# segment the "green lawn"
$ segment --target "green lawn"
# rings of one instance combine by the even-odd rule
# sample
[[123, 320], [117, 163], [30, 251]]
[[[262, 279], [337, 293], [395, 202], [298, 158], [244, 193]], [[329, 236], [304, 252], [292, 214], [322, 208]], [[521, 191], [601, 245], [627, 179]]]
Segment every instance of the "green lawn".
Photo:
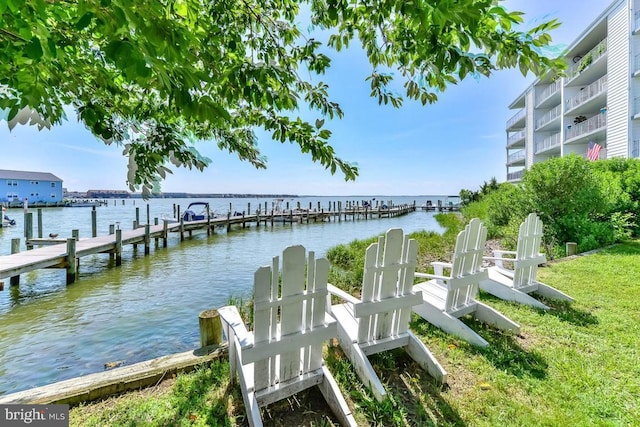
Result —
[[[326, 358], [362, 425], [525, 426], [640, 426], [640, 242], [633, 241], [603, 250], [597, 253], [554, 263], [540, 270], [538, 279], [576, 298], [574, 304], [544, 300], [552, 309], [547, 312], [501, 301], [482, 293], [481, 299], [520, 324], [522, 333], [518, 336], [504, 334], [466, 319], [491, 345], [486, 349], [470, 346], [417, 318], [412, 326], [449, 373], [449, 385], [441, 389], [401, 351], [374, 356], [371, 360], [390, 391], [390, 399], [379, 405], [362, 386], [337, 347], [328, 349]], [[167, 385], [71, 409], [71, 426], [191, 426], [244, 425], [243, 408], [238, 388], [228, 385], [228, 364], [223, 361], [181, 376]], [[263, 413], [268, 425], [334, 425], [317, 395], [311, 392], [272, 406]]]

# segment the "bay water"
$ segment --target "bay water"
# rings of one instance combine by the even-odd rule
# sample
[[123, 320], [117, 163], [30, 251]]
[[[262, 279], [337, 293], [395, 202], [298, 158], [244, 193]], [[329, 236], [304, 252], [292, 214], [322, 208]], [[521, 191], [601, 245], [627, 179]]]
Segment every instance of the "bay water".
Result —
[[[104, 370], [107, 363], [118, 361], [127, 365], [161, 356], [199, 348], [198, 314], [202, 311], [227, 305], [230, 296], [250, 298], [256, 268], [271, 264], [271, 258], [290, 245], [301, 244], [321, 257], [333, 246], [382, 234], [389, 228], [400, 227], [409, 232], [424, 230], [442, 231], [434, 218], [434, 213], [419, 209], [427, 200], [449, 202], [451, 197], [427, 196], [290, 197], [283, 200], [291, 206], [329, 208], [330, 203], [350, 201], [393, 204], [416, 203], [417, 211], [400, 217], [308, 223], [278, 224], [256, 227], [255, 222], [244, 229], [234, 225], [231, 233], [219, 228], [209, 237], [204, 230], [195, 231], [181, 243], [177, 233], [170, 233], [167, 249], [151, 243], [151, 254], [145, 257], [142, 245], [135, 252], [131, 245], [123, 247], [122, 266], [116, 267], [107, 253], [81, 258], [78, 281], [65, 285], [66, 272], [60, 269], [39, 270], [21, 275], [19, 286], [10, 286], [8, 278], [4, 279], [4, 290], [0, 292], [0, 395], [14, 392]], [[176, 205], [183, 212], [194, 199], [118, 199], [96, 208], [98, 235], [108, 234], [111, 223], [123, 229], [131, 229], [137, 213], [141, 223], [146, 223], [148, 207], [152, 224], [153, 218], [172, 217]], [[92, 236], [91, 207], [42, 208], [42, 235], [57, 234], [59, 238], [71, 237], [71, 229], [79, 230], [80, 238]], [[227, 212], [254, 210], [267, 203], [270, 210], [273, 198], [204, 198], [215, 212], [223, 214]], [[9, 209], [6, 214], [19, 222], [14, 228], [0, 228], [0, 256], [11, 253], [11, 238], [21, 238], [21, 250], [24, 250], [23, 209]], [[34, 219], [34, 236], [38, 233], [35, 209], [31, 209]]]

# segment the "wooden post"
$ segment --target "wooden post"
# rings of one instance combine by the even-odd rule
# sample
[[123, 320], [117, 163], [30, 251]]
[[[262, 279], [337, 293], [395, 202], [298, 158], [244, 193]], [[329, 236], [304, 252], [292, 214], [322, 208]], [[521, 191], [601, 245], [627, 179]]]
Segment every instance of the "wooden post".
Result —
[[206, 310], [199, 313], [199, 321], [200, 339], [201, 347], [218, 344], [222, 343], [222, 326], [218, 311], [214, 309], [210, 310]]
[[145, 226], [144, 245], [145, 245], [144, 252], [147, 256], [150, 252], [150, 224], [146, 223]]
[[[158, 217], [154, 217], [154, 224], [155, 226], [159, 225], [159, 221]], [[155, 239], [155, 244], [156, 248], [158, 247], [159, 239], [157, 233]]]
[[167, 219], [163, 219], [163, 247], [167, 248], [168, 230], [168, 221]]
[[115, 232], [115, 226], [114, 224], [110, 224], [109, 227], [109, 235], [113, 235]]
[[176, 218], [176, 205], [174, 202], [173, 207], [173, 218]]
[[135, 210], [135, 218], [136, 224], [140, 225], [140, 216], [139, 207], [136, 207]]
[[114, 234], [116, 234], [115, 251], [115, 262], [116, 266], [120, 266], [122, 262], [122, 231], [119, 227]]
[[91, 215], [92, 227], [92, 236], [93, 238], [97, 237], [97, 213], [95, 205], [94, 207], [92, 207]]
[[207, 228], [207, 236], [210, 236], [211, 234], [211, 217], [209, 207], [208, 205], [206, 210]]
[[181, 214], [180, 207], [178, 204], [177, 209], [177, 217], [175, 218], [181, 218]]
[[[20, 251], [20, 239], [18, 238], [13, 238], [11, 241], [11, 254], [19, 253]], [[20, 281], [20, 276], [18, 275], [16, 276], [12, 276], [10, 279], [10, 286], [18, 286]]]
[[31, 239], [33, 236], [33, 232], [32, 213], [25, 213], [24, 216], [24, 237], [27, 239]]
[[76, 239], [72, 237], [67, 239], [67, 259], [66, 280], [66, 284], [70, 284], [74, 282], [77, 278], [77, 269], [76, 246]]
[[566, 255], [569, 256], [576, 255], [577, 253], [577, 243], [573, 242], [567, 242], [566, 245]]
[[184, 220], [181, 216], [179, 219], [179, 228], [180, 240], [183, 241], [184, 241]]
[[38, 238], [42, 238], [43, 236], [43, 225], [42, 214], [42, 210], [43, 209], [39, 208], [37, 210], [37, 224]]
[[230, 219], [231, 215], [231, 211], [229, 211], [227, 215], [227, 232], [230, 232], [231, 230], [231, 224]]
[[150, 224], [150, 207], [149, 203], [147, 203], [146, 208], [146, 217], [147, 221], [146, 224]]

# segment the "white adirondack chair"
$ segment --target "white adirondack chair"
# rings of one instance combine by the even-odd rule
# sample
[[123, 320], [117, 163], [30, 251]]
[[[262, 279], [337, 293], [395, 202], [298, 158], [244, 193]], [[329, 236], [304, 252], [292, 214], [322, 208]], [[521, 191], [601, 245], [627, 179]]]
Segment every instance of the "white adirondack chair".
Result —
[[[487, 232], [486, 228], [479, 219], [473, 218], [467, 226], [458, 234], [451, 263], [433, 262], [435, 274], [415, 273], [416, 278], [427, 278], [432, 280], [417, 284], [413, 288], [414, 292], [421, 291], [423, 298], [422, 304], [414, 307], [413, 311], [436, 326], [473, 344], [484, 347], [488, 345], [487, 341], [458, 319], [467, 314], [472, 314], [476, 319], [501, 329], [519, 333], [519, 325], [492, 308], [476, 300], [480, 282], [488, 277], [486, 270], [482, 269], [482, 261]], [[448, 276], [443, 275], [445, 268], [451, 272]]]
[[223, 330], [229, 342], [229, 357], [232, 380], [237, 370], [250, 426], [263, 426], [259, 408], [290, 396], [298, 392], [317, 385], [342, 425], [353, 426], [357, 425], [336, 382], [324, 364], [322, 356], [323, 342], [337, 336], [336, 322], [326, 311], [329, 264], [325, 258], [314, 260], [314, 253], [309, 251], [305, 269], [305, 247], [293, 246], [284, 250], [282, 260], [282, 273], [280, 282], [279, 257], [274, 257], [272, 266], [261, 267], [255, 272], [254, 289], [254, 332], [248, 332], [235, 306], [227, 306], [218, 310], [223, 323]]
[[[543, 235], [543, 223], [535, 213], [530, 213], [520, 226], [516, 251], [493, 250], [494, 257], [484, 257], [495, 261], [495, 265], [488, 268], [488, 278], [480, 283], [481, 289], [502, 299], [521, 303], [543, 309], [550, 308], [528, 294], [534, 292], [547, 297], [565, 300], [574, 301], [571, 297], [554, 288], [540, 282], [536, 280], [538, 266], [546, 261], [545, 255], [540, 252], [541, 239]], [[507, 269], [504, 264], [505, 260], [513, 263], [514, 269]]]
[[346, 303], [328, 306], [338, 322], [338, 337], [340, 345], [353, 364], [357, 373], [365, 385], [369, 386], [378, 400], [382, 401], [386, 395], [386, 391], [366, 356], [401, 347], [424, 369], [430, 373], [441, 384], [446, 382], [446, 372], [427, 348], [409, 329], [412, 306], [422, 302], [421, 292], [413, 293], [412, 288], [417, 256], [417, 242], [404, 235], [402, 229], [395, 228], [390, 230], [367, 248], [366, 253], [361, 300], [329, 284], [329, 292], [343, 299]]

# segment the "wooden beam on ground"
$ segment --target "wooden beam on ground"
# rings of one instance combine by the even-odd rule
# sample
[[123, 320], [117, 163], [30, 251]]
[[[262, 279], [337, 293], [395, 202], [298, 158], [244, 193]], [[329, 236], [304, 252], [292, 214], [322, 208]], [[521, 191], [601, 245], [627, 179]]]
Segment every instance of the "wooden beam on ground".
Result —
[[177, 373], [190, 371], [200, 364], [228, 356], [226, 343], [221, 346], [210, 346], [187, 352], [165, 356], [131, 365], [67, 380], [44, 386], [18, 392], [0, 397], [0, 404], [68, 404], [73, 405], [111, 396], [157, 384]]

